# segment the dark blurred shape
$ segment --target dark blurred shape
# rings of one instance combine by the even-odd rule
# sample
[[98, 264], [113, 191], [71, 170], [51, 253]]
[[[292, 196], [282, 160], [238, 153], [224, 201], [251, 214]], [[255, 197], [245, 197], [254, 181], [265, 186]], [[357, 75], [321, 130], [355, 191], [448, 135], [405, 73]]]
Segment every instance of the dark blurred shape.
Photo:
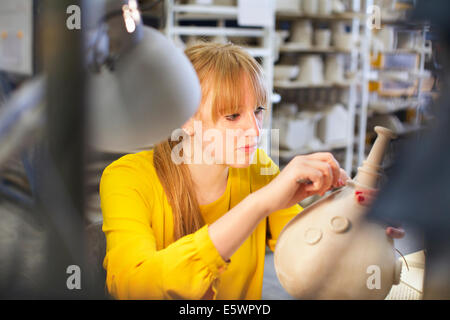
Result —
[[448, 17], [450, 2], [446, 0], [423, 0], [418, 2], [414, 19], [428, 20], [438, 28], [441, 35], [442, 51], [441, 61], [443, 68], [441, 79], [440, 98], [434, 107], [436, 114], [436, 122], [425, 132], [414, 139], [410, 140], [398, 157], [397, 163], [391, 171], [390, 180], [380, 192], [379, 197], [369, 214], [370, 217], [390, 221], [398, 221], [416, 227], [424, 233], [425, 241], [426, 263], [424, 290], [424, 299], [450, 299], [450, 84], [449, 78], [450, 68], [450, 53], [449, 49], [450, 21]]
[[103, 222], [98, 222], [90, 225], [86, 228], [86, 242], [88, 250], [87, 251], [88, 253], [87, 258], [88, 270], [91, 274], [89, 275], [91, 279], [97, 279], [100, 283], [105, 284], [106, 282], [106, 271], [103, 267], [103, 260], [105, 256], [106, 250], [106, 238], [102, 228]]

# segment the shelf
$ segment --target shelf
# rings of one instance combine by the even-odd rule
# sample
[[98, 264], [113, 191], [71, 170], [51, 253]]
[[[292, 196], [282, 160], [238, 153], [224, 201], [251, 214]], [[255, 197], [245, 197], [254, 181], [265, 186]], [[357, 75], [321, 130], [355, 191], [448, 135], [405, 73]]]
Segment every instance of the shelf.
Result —
[[383, 19], [382, 17], [381, 21], [381, 25], [391, 25], [398, 26], [410, 29], [421, 29], [430, 25], [430, 22], [426, 21], [412, 21], [405, 18], [395, 19]]
[[203, 20], [226, 19], [237, 19], [238, 13], [238, 8], [235, 6], [227, 6], [205, 5], [175, 5], [173, 10], [177, 15], [177, 20]]
[[[341, 49], [332, 47], [327, 48], [311, 47], [305, 47], [304, 45], [296, 43], [288, 43], [281, 46], [280, 47], [279, 52], [294, 52], [315, 53], [342, 53], [351, 54], [352, 50]], [[355, 46], [354, 50], [358, 50], [357, 46], [356, 48]]]
[[182, 13], [202, 14], [206, 14], [214, 16], [220, 16], [224, 15], [237, 17], [238, 13], [238, 6], [230, 6], [208, 5], [173, 5], [173, 12]]
[[403, 49], [399, 48], [401, 49], [383, 50], [376, 51], [379, 53], [384, 54], [419, 54], [423, 52], [428, 52], [432, 49], [430, 48], [417, 48], [407, 49]]
[[423, 70], [422, 72], [415, 70], [373, 70], [369, 76], [369, 81], [390, 81], [407, 82], [411, 82], [420, 78], [425, 79], [429, 78], [432, 76], [431, 72], [427, 70]]
[[[347, 147], [347, 142], [341, 142], [339, 143], [330, 144], [328, 145], [324, 144], [318, 147], [313, 148], [309, 147], [307, 147], [297, 150], [283, 150], [281, 149], [278, 151], [279, 157], [284, 159], [291, 158], [295, 157], [296, 155], [300, 155], [318, 152], [322, 152], [332, 150], [338, 149], [342, 149]], [[276, 154], [277, 151], [272, 151], [272, 154]]]
[[172, 34], [177, 35], [183, 35], [206, 36], [231, 36], [254, 37], [264, 37], [266, 32], [262, 29], [248, 28], [235, 28], [213, 27], [188, 27], [176, 26], [172, 28]]
[[356, 84], [356, 82], [351, 80], [339, 83], [326, 83], [326, 82], [319, 84], [306, 84], [298, 81], [278, 80], [274, 82], [274, 86], [275, 88], [284, 89], [297, 89], [318, 88], [331, 88], [338, 87], [346, 88], [354, 84]]
[[270, 50], [265, 48], [251, 47], [241, 47], [245, 50], [251, 55], [254, 57], [268, 57], [272, 54]]
[[322, 20], [326, 21], [341, 20], [366, 19], [370, 16], [364, 13], [350, 12], [336, 13], [329, 15], [307, 15], [301, 12], [293, 11], [278, 11], [275, 16], [279, 19], [299, 19], [297, 18], [307, 19]]
[[[369, 103], [368, 110], [369, 113], [382, 114], [387, 114], [396, 112], [407, 109], [417, 108], [420, 103], [418, 99], [414, 98], [410, 99], [390, 99], [386, 101], [373, 101]], [[359, 114], [359, 108], [358, 111]]]

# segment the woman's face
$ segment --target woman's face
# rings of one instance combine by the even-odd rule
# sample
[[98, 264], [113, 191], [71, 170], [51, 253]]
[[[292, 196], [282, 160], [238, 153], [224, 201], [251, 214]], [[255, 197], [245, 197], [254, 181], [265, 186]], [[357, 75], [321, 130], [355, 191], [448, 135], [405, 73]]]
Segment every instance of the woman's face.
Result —
[[214, 123], [211, 117], [212, 101], [210, 94], [200, 106], [197, 115], [189, 120], [183, 127], [187, 131], [191, 134], [191, 149], [193, 153], [192, 161], [195, 163], [212, 164], [223, 164], [232, 167], [246, 167], [252, 163], [259, 140], [261, 129], [262, 129], [264, 112], [265, 108], [257, 105], [257, 101], [248, 81], [244, 81], [245, 98], [241, 107], [238, 113], [220, 116], [218, 120]]

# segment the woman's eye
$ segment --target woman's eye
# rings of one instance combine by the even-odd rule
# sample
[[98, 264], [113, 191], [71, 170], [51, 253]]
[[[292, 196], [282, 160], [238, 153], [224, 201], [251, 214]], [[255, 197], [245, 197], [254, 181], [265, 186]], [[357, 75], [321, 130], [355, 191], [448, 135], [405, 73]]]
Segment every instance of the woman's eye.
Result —
[[225, 118], [228, 120], [232, 121], [236, 120], [239, 116], [241, 114], [234, 114], [230, 115], [227, 115]]
[[258, 114], [262, 112], [264, 110], [266, 110], [266, 108], [261, 106], [259, 106], [255, 111], [256, 114]]

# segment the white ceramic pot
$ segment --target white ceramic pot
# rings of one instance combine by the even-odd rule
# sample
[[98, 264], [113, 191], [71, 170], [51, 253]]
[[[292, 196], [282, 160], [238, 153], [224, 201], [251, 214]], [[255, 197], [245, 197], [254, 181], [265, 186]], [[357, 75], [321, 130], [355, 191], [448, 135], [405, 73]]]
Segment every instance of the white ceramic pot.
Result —
[[274, 68], [274, 80], [291, 80], [297, 78], [299, 74], [299, 67], [295, 65], [275, 65]]
[[341, 13], [345, 12], [345, 5], [341, 2], [343, 1], [337, 0], [333, 0], [332, 3], [332, 11], [335, 13]]
[[298, 112], [298, 105], [295, 103], [282, 103], [277, 107], [279, 114], [286, 118], [295, 118]]
[[308, 85], [316, 85], [324, 83], [323, 72], [323, 63], [322, 59], [320, 55], [305, 55], [300, 58], [299, 64], [300, 70], [299, 76], [297, 80], [302, 83]]
[[292, 35], [290, 41], [291, 42], [301, 44], [310, 47], [312, 44], [313, 29], [312, 24], [310, 20], [297, 20], [292, 23]]
[[318, 11], [319, 15], [326, 16], [331, 14], [332, 12], [333, 5], [332, 0], [318, 0]]
[[318, 0], [303, 0], [303, 12], [307, 15], [316, 15], [318, 14], [319, 6]]
[[344, 106], [340, 104], [337, 104], [325, 111], [323, 118], [319, 121], [317, 130], [318, 136], [324, 144], [330, 145], [328, 144], [342, 143], [346, 141], [348, 132], [348, 113]]
[[279, 129], [280, 146], [292, 150], [298, 150], [307, 147], [311, 141], [314, 141], [316, 132], [317, 122], [320, 117], [320, 113], [310, 112], [300, 112], [294, 117], [281, 117], [275, 121], [274, 127]]
[[346, 32], [342, 33], [337, 33], [333, 35], [333, 41], [334, 45], [337, 49], [350, 51], [354, 48], [355, 44], [355, 42], [352, 33]]
[[213, 1], [215, 5], [226, 6], [235, 6], [237, 2], [236, 0], [215, 0]]
[[325, 60], [325, 81], [330, 83], [337, 84], [342, 83], [344, 80], [344, 56], [340, 54], [331, 54], [333, 55], [328, 55]]
[[279, 11], [290, 11], [301, 12], [302, 10], [302, 4], [301, 0], [276, 0], [276, 10]]
[[331, 24], [331, 28], [333, 36], [334, 35], [339, 33], [343, 33], [346, 32], [346, 23], [342, 21], [333, 21]]
[[328, 29], [317, 29], [315, 30], [314, 39], [315, 47], [322, 49], [326, 49], [329, 48], [331, 41], [331, 31]]
[[396, 42], [396, 37], [394, 28], [390, 26], [383, 26], [381, 30], [379, 31], [377, 35], [378, 39], [380, 39], [383, 44], [384, 51], [385, 50], [392, 50], [395, 48]]

